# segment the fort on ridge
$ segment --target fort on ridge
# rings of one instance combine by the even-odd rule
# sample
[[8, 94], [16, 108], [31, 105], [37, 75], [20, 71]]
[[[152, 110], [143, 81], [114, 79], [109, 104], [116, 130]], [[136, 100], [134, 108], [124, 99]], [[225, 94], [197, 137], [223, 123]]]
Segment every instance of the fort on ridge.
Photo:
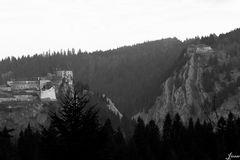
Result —
[[6, 84], [0, 85], [0, 103], [4, 102], [15, 101], [32, 101], [36, 100], [45, 101], [55, 101], [57, 100], [56, 95], [58, 92], [59, 88], [62, 83], [66, 83], [67, 84], [71, 87], [73, 87], [73, 72], [70, 70], [57, 70], [54, 74], [50, 73], [46, 74], [48, 75], [44, 77], [35, 77], [23, 80], [11, 80], [6, 82]]
[[204, 44], [200, 44], [196, 45], [192, 44], [193, 45], [189, 45], [187, 49], [187, 53], [190, 54], [190, 55], [195, 53], [196, 54], [203, 55], [208, 54], [213, 52], [213, 49], [209, 46]]

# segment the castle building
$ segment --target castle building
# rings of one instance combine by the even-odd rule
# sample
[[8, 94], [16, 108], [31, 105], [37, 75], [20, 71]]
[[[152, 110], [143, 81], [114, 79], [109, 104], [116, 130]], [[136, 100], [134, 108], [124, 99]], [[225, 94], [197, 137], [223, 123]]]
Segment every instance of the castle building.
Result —
[[56, 97], [56, 92], [55, 87], [52, 82], [51, 80], [40, 80], [40, 99], [43, 100], [48, 100], [53, 101], [57, 100]]
[[[50, 74], [50, 73], [45, 77], [39, 77], [35, 80], [29, 80], [29, 79], [25, 81], [21, 80], [15, 81], [7, 81], [7, 85], [4, 85], [0, 86], [0, 91], [5, 92], [1, 94], [3, 95], [6, 92], [11, 92], [11, 93], [13, 97], [2, 99], [2, 101], [30, 101], [36, 99], [38, 96], [40, 100], [46, 101], [44, 100], [51, 101], [55, 101], [57, 100], [56, 95], [61, 84], [63, 83], [69, 85], [72, 89], [73, 85], [73, 72], [69, 70], [65, 71], [66, 70], [59, 70], [54, 74]], [[0, 98], [5, 98], [3, 97], [2, 97], [0, 94]]]
[[69, 85], [73, 85], [73, 72], [69, 70], [68, 71], [64, 71], [63, 70], [59, 71], [56, 71], [56, 76], [62, 79], [66, 79], [65, 80]]
[[198, 53], [202, 54], [207, 53], [213, 51], [213, 49], [211, 47], [206, 45], [200, 44], [201, 45], [197, 45], [196, 49], [196, 53]]
[[40, 99], [44, 101], [45, 100], [56, 101], [57, 100], [56, 96], [55, 87], [54, 86], [49, 89], [43, 90], [40, 91]]
[[187, 54], [191, 55], [194, 54], [205, 55], [213, 52], [213, 49], [209, 46], [204, 44], [200, 44], [196, 45], [192, 44], [193, 45], [189, 45], [187, 49]]

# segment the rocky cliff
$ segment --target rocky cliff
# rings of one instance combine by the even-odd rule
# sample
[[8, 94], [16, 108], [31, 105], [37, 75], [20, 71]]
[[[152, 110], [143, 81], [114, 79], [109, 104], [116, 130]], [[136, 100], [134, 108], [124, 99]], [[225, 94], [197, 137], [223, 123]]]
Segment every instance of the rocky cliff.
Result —
[[0, 126], [1, 128], [5, 126], [8, 128], [14, 129], [14, 131], [13, 135], [17, 136], [19, 132], [23, 129], [27, 127], [28, 124], [35, 128], [39, 128], [41, 124], [42, 125], [48, 125], [50, 120], [48, 115], [49, 111], [56, 111], [57, 109], [58, 104], [55, 102], [47, 102], [33, 101], [31, 102], [28, 101], [24, 102], [5, 102], [0, 104]]
[[201, 120], [210, 120], [214, 122], [220, 116], [226, 116], [231, 111], [236, 114], [239, 114], [240, 107], [239, 103], [240, 93], [238, 88], [240, 84], [240, 72], [238, 67], [234, 66], [233, 59], [236, 57], [231, 57], [229, 54], [222, 50], [216, 50], [204, 45], [190, 45], [178, 60], [173, 73], [167, 78], [165, 82], [161, 84], [162, 91], [159, 97], [157, 97], [155, 103], [149, 110], [138, 113], [133, 118], [141, 117], [146, 122], [152, 119], [156, 121], [160, 126], [162, 123], [167, 113], [170, 113], [172, 116], [177, 113], [179, 114], [183, 122], [186, 122], [191, 116], [195, 121], [198, 117]]
[[[45, 126], [49, 125], [50, 121], [49, 112], [57, 112], [61, 107], [58, 101], [40, 101], [40, 99], [37, 99], [29, 101], [6, 101], [0, 102], [0, 128], [5, 126], [8, 128], [14, 129], [13, 135], [18, 136], [19, 132], [24, 129], [30, 124], [34, 128], [40, 128], [41, 125]], [[111, 99], [103, 94], [96, 94], [90, 91], [85, 91], [85, 93], [89, 98], [89, 102], [87, 105], [87, 107], [95, 106], [95, 109], [99, 112], [98, 117], [99, 115], [99, 121], [103, 124], [107, 118], [111, 119], [112, 123], [115, 128], [119, 127], [121, 118], [123, 116], [118, 110], [114, 104]], [[68, 86], [63, 86], [60, 91], [69, 90]]]

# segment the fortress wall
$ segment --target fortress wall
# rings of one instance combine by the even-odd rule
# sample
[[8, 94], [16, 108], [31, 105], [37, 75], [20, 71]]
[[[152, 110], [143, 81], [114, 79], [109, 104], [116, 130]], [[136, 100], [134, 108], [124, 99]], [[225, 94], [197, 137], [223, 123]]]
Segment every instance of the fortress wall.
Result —
[[11, 87], [4, 86], [0, 86], [0, 91], [6, 91], [10, 92], [11, 91]]
[[55, 101], [56, 100], [56, 96], [55, 89], [54, 87], [51, 88], [47, 90], [43, 90], [45, 91], [41, 90], [40, 95], [40, 99], [42, 100], [46, 100], [47, 99]]
[[61, 70], [63, 71], [57, 71], [56, 74], [50, 74], [46, 77], [40, 78], [38, 76], [38, 80], [31, 80], [7, 81], [7, 86], [0, 86], [0, 91], [4, 92], [8, 91], [12, 93], [15, 97], [4, 97], [0, 98], [0, 102], [7, 101], [29, 101], [37, 99], [37, 95], [42, 100], [48, 100], [55, 101], [56, 99], [56, 91], [58, 91], [58, 88], [62, 81], [64, 79], [66, 83], [72, 87], [73, 85], [73, 72], [69, 70], [67, 71]]
[[2, 102], [15, 101], [17, 100], [14, 98], [0, 98], [0, 104]]
[[14, 97], [16, 100], [17, 101], [32, 101], [36, 99], [37, 97], [36, 96], [28, 95], [14, 95]]
[[11, 89], [13, 90], [17, 90], [32, 89], [39, 89], [39, 82], [37, 81], [13, 81], [12, 86], [11, 84]]

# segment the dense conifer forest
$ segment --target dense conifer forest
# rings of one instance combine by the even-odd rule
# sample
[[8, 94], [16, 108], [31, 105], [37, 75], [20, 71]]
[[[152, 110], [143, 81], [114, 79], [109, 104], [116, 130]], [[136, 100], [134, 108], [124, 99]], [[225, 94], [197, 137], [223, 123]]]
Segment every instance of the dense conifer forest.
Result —
[[209, 45], [214, 49], [226, 51], [232, 58], [233, 67], [239, 67], [240, 55], [240, 29], [237, 29], [225, 34], [221, 34], [218, 36], [214, 34], [204, 37], [196, 37], [182, 42], [174, 38], [165, 39], [138, 44], [131, 46], [127, 46], [105, 51], [97, 51], [90, 53], [79, 50], [72, 49], [56, 51], [48, 51], [43, 54], [31, 56], [23, 56], [18, 58], [14, 57], [10, 57], [3, 59], [0, 63], [0, 82], [3, 83], [10, 79], [22, 79], [32, 77], [44, 76], [48, 73], [52, 73], [57, 69], [68, 69], [73, 70], [75, 80], [88, 85], [95, 92], [103, 93], [111, 98], [121, 112], [129, 116], [131, 116], [140, 110], [146, 109], [152, 106], [157, 96], [161, 95], [161, 83], [175, 70], [181, 67], [181, 57], [189, 44], [196, 44], [200, 43]]
[[[90, 103], [88, 97], [79, 94], [77, 90], [73, 93], [66, 94], [64, 99], [61, 104], [61, 109], [57, 112], [48, 113], [51, 120], [49, 126], [42, 126], [37, 130], [29, 125], [26, 129], [20, 132], [18, 137], [12, 137], [11, 133], [15, 128], [2, 128], [0, 132], [0, 159], [13, 160], [81, 159], [118, 160], [155, 160], [159, 159], [168, 160], [219, 160], [227, 158], [229, 153], [236, 154], [240, 154], [240, 118], [234, 113], [230, 112], [227, 118], [219, 117], [216, 124], [210, 121], [206, 121], [189, 119], [188, 124], [183, 124], [179, 115], [173, 115], [167, 114], [164, 123], [159, 128], [153, 120], [146, 124], [139, 118], [136, 123], [132, 123], [134, 128], [132, 134], [126, 133], [126, 126], [120, 124], [117, 130], [112, 126], [112, 122], [108, 118], [103, 125], [99, 122], [98, 113], [94, 106], [90, 107], [85, 107]], [[124, 47], [114, 50], [104, 51], [106, 52], [99, 51], [92, 53], [86, 53], [79, 51], [72, 50], [47, 53], [43, 55], [39, 55], [23, 57], [17, 59], [13, 57], [2, 60], [0, 64], [1, 81], [2, 83], [11, 78], [19, 78], [32, 77], [52, 72], [57, 68], [68, 69], [73, 69], [75, 76], [75, 81], [79, 80], [93, 88], [93, 90], [106, 93], [116, 101], [122, 111], [129, 111], [134, 112], [135, 109], [150, 104], [150, 99], [157, 95], [161, 92], [160, 89], [156, 89], [167, 76], [178, 69], [182, 62], [177, 60], [179, 56], [181, 57], [188, 44], [197, 43], [203, 43], [211, 46], [215, 49], [221, 49], [228, 52], [229, 56], [239, 58], [240, 52], [240, 30], [238, 29], [231, 32], [217, 36], [213, 35], [206, 37], [190, 39], [183, 42], [174, 39], [170, 39], [136, 45], [131, 47]], [[221, 94], [223, 98], [235, 88], [233, 87]], [[238, 59], [230, 63], [235, 67], [239, 66]], [[123, 119], [120, 123], [126, 123]], [[206, 77], [211, 76], [207, 73]], [[212, 86], [206, 82], [208, 86]]]
[[80, 50], [76, 51], [73, 49], [57, 51], [49, 51], [41, 55], [25, 56], [19, 58], [9, 57], [0, 62], [0, 82], [3, 83], [10, 79], [25, 79], [31, 77], [45, 76], [48, 73], [53, 73], [58, 69], [68, 69], [73, 71], [75, 81], [80, 81], [84, 84], [88, 84], [91, 90], [97, 93], [103, 93], [111, 98], [121, 112], [130, 115], [130, 114], [138, 111], [139, 109], [149, 107], [153, 104], [154, 100], [160, 91], [160, 87], [156, 87], [166, 78], [166, 73], [170, 67], [172, 67], [180, 54], [182, 49], [182, 42], [176, 39], [164, 39], [162, 40], [147, 42], [131, 46], [127, 46], [116, 49], [105, 51], [98, 51], [91, 53], [83, 52]]
[[228, 157], [228, 153], [239, 153], [240, 149], [240, 143], [239, 139], [240, 133], [240, 118], [235, 117], [231, 112], [226, 120], [220, 117], [216, 125], [206, 121], [202, 122], [199, 120], [194, 121], [190, 118], [187, 125], [183, 125], [178, 114], [173, 117], [168, 114], [161, 129], [152, 121], [145, 125], [142, 119], [137, 120], [133, 134], [127, 137], [123, 131], [119, 128], [115, 130], [112, 126], [111, 122], [108, 118], [103, 125], [98, 122], [98, 114], [94, 106], [90, 107], [85, 107], [89, 102], [88, 97], [82, 95], [75, 91], [73, 94], [67, 94], [61, 103], [62, 107], [58, 112], [49, 113], [51, 120], [49, 127], [43, 126], [39, 130], [33, 129], [30, 125], [24, 130], [20, 132], [19, 137], [11, 137], [11, 133], [14, 129], [3, 128], [0, 133], [0, 160], [32, 160], [73, 159], [124, 160], [158, 160], [156, 159], [175, 160], [181, 159], [190, 160], [194, 159], [205, 160], [219, 160]]

